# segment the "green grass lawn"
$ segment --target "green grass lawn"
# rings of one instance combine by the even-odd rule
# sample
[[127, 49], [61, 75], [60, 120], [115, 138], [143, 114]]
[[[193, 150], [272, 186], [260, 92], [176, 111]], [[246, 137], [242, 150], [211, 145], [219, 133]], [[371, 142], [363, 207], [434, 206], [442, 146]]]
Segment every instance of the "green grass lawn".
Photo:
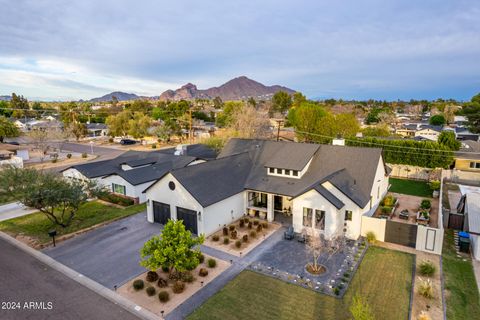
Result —
[[442, 256], [443, 260], [443, 270], [445, 281], [446, 297], [447, 315], [447, 319], [472, 319], [476, 317], [480, 317], [480, 311], [479, 294], [472, 265], [469, 258], [463, 261], [464, 257], [460, 258], [457, 257], [454, 245], [453, 230], [446, 230], [445, 233]]
[[58, 235], [63, 235], [75, 232], [79, 230], [84, 229], [103, 222], [116, 220], [122, 218], [138, 213], [146, 209], [145, 204], [135, 205], [124, 208], [118, 208], [105, 205], [96, 201], [92, 201], [81, 206], [70, 226], [63, 228], [59, 226], [54, 226], [43, 213], [39, 212], [24, 216], [0, 222], [0, 230], [9, 234], [15, 236], [21, 233], [36, 240], [41, 244], [51, 241], [48, 235], [48, 231], [55, 227]]
[[433, 192], [430, 188], [429, 184], [423, 181], [407, 180], [402, 179], [390, 178], [389, 181], [391, 185], [389, 191], [391, 192], [403, 194], [416, 196], [423, 197], [432, 197]]
[[355, 293], [359, 293], [367, 299], [377, 319], [401, 320], [408, 319], [408, 314], [412, 275], [413, 255], [377, 247], [370, 247], [346, 294], [342, 300], [322, 294], [250, 271], [244, 271], [187, 318], [191, 319], [324, 319], [351, 319], [349, 306]]

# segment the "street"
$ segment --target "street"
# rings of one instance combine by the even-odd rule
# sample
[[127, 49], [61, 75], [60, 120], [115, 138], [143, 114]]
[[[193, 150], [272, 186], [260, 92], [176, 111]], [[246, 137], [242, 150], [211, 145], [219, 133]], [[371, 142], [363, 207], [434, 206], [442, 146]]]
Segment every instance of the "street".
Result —
[[22, 216], [38, 211], [38, 210], [28, 208], [22, 205], [22, 204], [18, 202], [15, 202], [6, 204], [0, 206], [0, 221], [8, 220], [14, 218]]

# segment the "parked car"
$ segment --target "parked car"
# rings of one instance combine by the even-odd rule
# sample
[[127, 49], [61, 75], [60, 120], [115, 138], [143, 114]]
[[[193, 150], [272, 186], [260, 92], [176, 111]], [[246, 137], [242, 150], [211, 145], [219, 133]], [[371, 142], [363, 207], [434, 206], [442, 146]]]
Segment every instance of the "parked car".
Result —
[[132, 145], [136, 143], [136, 141], [131, 139], [122, 139], [121, 141], [120, 139], [120, 144], [125, 145]]

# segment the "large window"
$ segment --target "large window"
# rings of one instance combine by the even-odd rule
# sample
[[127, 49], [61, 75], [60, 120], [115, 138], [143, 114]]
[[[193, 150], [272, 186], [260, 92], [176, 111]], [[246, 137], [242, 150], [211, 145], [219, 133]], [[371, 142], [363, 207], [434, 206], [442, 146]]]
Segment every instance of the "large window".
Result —
[[304, 207], [303, 210], [303, 226], [307, 227], [311, 227], [312, 226], [313, 210], [313, 209]]
[[317, 229], [324, 230], [325, 228], [325, 211], [321, 210], [315, 210], [315, 228]]
[[352, 221], [352, 213], [353, 215], [352, 211], [348, 210], [346, 210], [345, 213], [345, 221]]
[[112, 184], [112, 191], [115, 193], [119, 194], [126, 195], [126, 190], [125, 186], [113, 183]]
[[480, 169], [480, 162], [470, 162], [470, 168]]

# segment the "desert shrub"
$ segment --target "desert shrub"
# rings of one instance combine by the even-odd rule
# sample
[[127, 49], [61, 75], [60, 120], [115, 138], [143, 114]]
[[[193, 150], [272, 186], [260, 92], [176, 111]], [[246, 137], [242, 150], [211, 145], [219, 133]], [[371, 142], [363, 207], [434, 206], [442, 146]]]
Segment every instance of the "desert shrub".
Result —
[[202, 254], [200, 254], [199, 257], [199, 263], [203, 263], [205, 259], [205, 256]]
[[240, 219], [239, 222], [239, 227], [242, 228], [245, 226], [245, 223], [243, 219]]
[[436, 270], [436, 268], [432, 261], [427, 260], [420, 262], [419, 268], [420, 274], [425, 276], [429, 276], [429, 277], [433, 276]]
[[342, 275], [346, 278], [349, 278], [350, 277], [350, 273], [346, 272]]
[[166, 279], [160, 277], [157, 283], [157, 284], [160, 288], [164, 288], [168, 286], [168, 283]]
[[172, 291], [176, 294], [182, 293], [184, 291], [185, 287], [185, 283], [181, 281], [176, 281], [173, 286], [172, 289]]
[[250, 231], [249, 235], [250, 233], [250, 237], [255, 238], [257, 234], [256, 231], [252, 230], [253, 231]]
[[262, 232], [263, 228], [261, 224], [259, 224], [256, 229], [258, 233]]
[[431, 201], [427, 199], [423, 199], [421, 202], [420, 208], [421, 207], [423, 209], [430, 209], [431, 207]]
[[229, 225], [228, 229], [229, 227], [229, 231], [231, 231], [235, 230], [235, 226], [233, 225]]
[[225, 244], [229, 244], [229, 239], [230, 238], [226, 237], [223, 239], [223, 243]]
[[421, 311], [420, 315], [418, 316], [417, 320], [431, 320], [431, 318], [425, 311]]
[[374, 232], [373, 231], [369, 231], [368, 233], [367, 231], [366, 237], [368, 242], [371, 243], [371, 244], [376, 242], [376, 236]]
[[169, 293], [166, 291], [160, 291], [158, 295], [159, 299], [161, 302], [165, 302], [169, 301]]
[[215, 268], [216, 266], [216, 260], [212, 258], [211, 258], [207, 260], [207, 266], [210, 268]]
[[268, 222], [262, 222], [262, 224], [261, 224], [264, 229], [268, 229]]
[[248, 228], [251, 229], [252, 229], [253, 226], [252, 222], [248, 222]]
[[85, 153], [82, 153], [82, 156], [81, 154], [82, 158], [87, 158], [87, 153], [83, 152]]
[[441, 186], [441, 184], [439, 180], [433, 180], [429, 183], [430, 185], [431, 190], [436, 191], [434, 190], [439, 190]]
[[177, 271], [173, 271], [175, 272], [171, 272], [168, 276], [169, 279], [172, 280], [180, 280], [182, 275], [182, 273]]
[[193, 275], [189, 272], [185, 272], [183, 273], [182, 274], [181, 279], [183, 282], [190, 283], [194, 281], [195, 279]]
[[217, 235], [213, 235], [212, 237], [212, 241], [219, 241], [219, 238], [221, 238]]
[[69, 153], [65, 156], [69, 159], [72, 158], [72, 154], [70, 153]]
[[235, 243], [236, 248], [240, 248], [242, 243], [242, 241], [240, 240], [236, 240]]
[[157, 147], [157, 145], [156, 144], [152, 144], [151, 147], [152, 149], [156, 149]]
[[136, 279], [133, 283], [133, 288], [137, 291], [138, 291], [144, 288], [144, 281], [140, 279]]
[[113, 137], [111, 137], [108, 139], [109, 143], [113, 143], [114, 141]]
[[391, 207], [383, 206], [380, 209], [382, 214], [387, 214], [391, 213], [392, 209]]
[[253, 223], [255, 226], [259, 225], [259, 221], [258, 220], [254, 220]]
[[334, 294], [338, 296], [340, 293], [340, 289], [337, 287], [336, 286], [333, 290]]
[[430, 279], [425, 279], [427, 280], [420, 279], [420, 284], [418, 288], [418, 293], [422, 296], [428, 299], [432, 299], [433, 297], [433, 287], [432, 283]]
[[230, 236], [232, 239], [236, 239], [237, 237], [237, 232], [238, 231], [235, 230], [231, 231]]
[[223, 230], [223, 235], [226, 236], [228, 235], [228, 229], [225, 225], [225, 227], [223, 227], [222, 232]]
[[166, 273], [170, 271], [168, 266], [162, 266], [162, 271]]
[[146, 277], [146, 281], [150, 282], [154, 282], [158, 280], [159, 276], [158, 275], [155, 271], [148, 271]]
[[208, 275], [208, 270], [205, 268], [201, 268], [199, 271], [199, 276], [204, 277]]
[[388, 195], [383, 199], [382, 203], [383, 202], [382, 204], [383, 206], [392, 207], [395, 203], [396, 200], [394, 196], [392, 195]]
[[245, 235], [244, 234], [242, 238], [243, 242], [248, 242], [248, 235], [246, 234]]
[[156, 289], [152, 286], [150, 286], [146, 288], [146, 292], [148, 296], [151, 296], [155, 295], [156, 291]]
[[244, 220], [245, 225], [248, 225], [250, 222], [249, 218], [247, 217], [245, 217]]

